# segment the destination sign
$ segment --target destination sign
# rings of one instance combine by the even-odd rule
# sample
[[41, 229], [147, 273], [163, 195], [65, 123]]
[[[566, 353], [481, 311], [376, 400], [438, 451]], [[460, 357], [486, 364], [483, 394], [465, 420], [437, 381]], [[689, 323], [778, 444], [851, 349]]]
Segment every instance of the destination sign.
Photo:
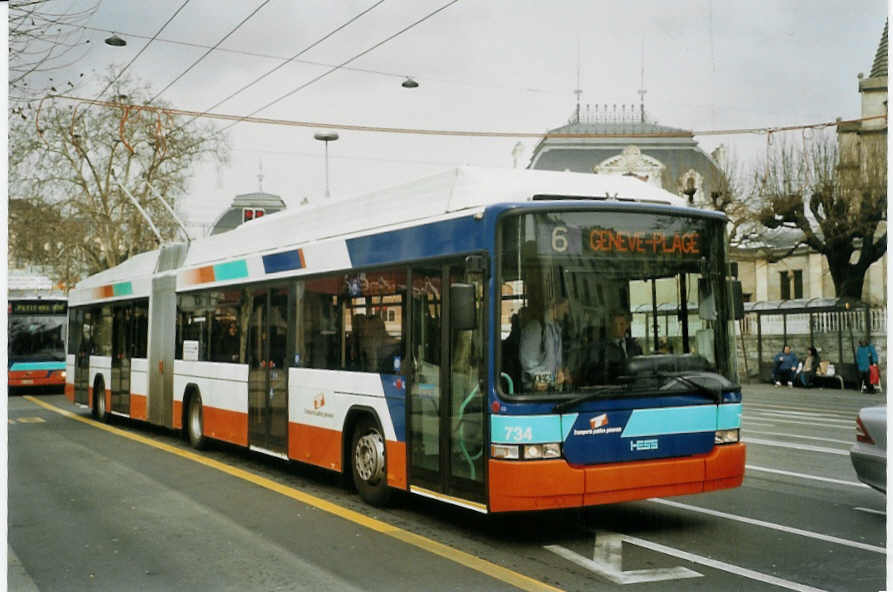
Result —
[[554, 225], [542, 224], [538, 226], [537, 241], [537, 250], [539, 254], [548, 255], [562, 254], [575, 255], [589, 254], [593, 255], [618, 256], [654, 255], [664, 257], [700, 257], [703, 253], [701, 232], [693, 230], [673, 230], [667, 231], [645, 230], [631, 230], [615, 228], [582, 228], [570, 225]]
[[700, 237], [699, 232], [676, 232], [672, 233], [654, 232], [628, 232], [610, 229], [592, 229], [588, 235], [588, 246], [591, 251], [607, 253], [644, 253], [674, 255], [697, 255], [701, 254]]
[[61, 302], [27, 301], [29, 302], [11, 302], [9, 305], [9, 314], [16, 315], [63, 315], [67, 313], [67, 302]]

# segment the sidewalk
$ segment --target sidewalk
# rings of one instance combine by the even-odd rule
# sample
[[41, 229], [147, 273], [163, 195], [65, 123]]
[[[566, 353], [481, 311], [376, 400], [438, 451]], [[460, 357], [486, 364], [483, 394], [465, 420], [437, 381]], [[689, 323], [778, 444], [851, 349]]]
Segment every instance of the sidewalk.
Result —
[[779, 386], [769, 383], [759, 382], [742, 383], [742, 393], [745, 398], [750, 394], [781, 398], [795, 394], [805, 396], [842, 400], [853, 402], [858, 402], [863, 406], [868, 406], [886, 404], [886, 392], [877, 391], [873, 394], [861, 393], [858, 389], [816, 388], [788, 387], [787, 385]]

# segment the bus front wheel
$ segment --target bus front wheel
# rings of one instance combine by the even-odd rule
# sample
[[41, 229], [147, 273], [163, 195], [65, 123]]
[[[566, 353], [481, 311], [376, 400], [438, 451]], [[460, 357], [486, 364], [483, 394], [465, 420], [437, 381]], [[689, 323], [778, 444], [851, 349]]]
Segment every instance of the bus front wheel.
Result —
[[385, 441], [375, 421], [365, 416], [357, 422], [353, 434], [351, 452], [353, 481], [362, 499], [373, 506], [381, 506], [387, 503], [390, 497], [391, 491], [387, 483], [386, 472]]
[[194, 448], [199, 450], [204, 448], [206, 444], [206, 439], [203, 434], [203, 428], [202, 405], [200, 396], [196, 395], [190, 399], [187, 415], [186, 427], [189, 444]]

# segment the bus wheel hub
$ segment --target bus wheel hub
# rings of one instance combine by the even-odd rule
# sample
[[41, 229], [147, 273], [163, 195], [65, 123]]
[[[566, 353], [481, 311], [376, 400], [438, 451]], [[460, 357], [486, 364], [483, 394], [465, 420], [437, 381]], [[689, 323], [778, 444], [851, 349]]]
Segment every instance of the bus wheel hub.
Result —
[[384, 443], [380, 435], [376, 432], [370, 432], [360, 438], [357, 442], [354, 459], [358, 475], [365, 481], [369, 483], [375, 483], [382, 477], [384, 466]]

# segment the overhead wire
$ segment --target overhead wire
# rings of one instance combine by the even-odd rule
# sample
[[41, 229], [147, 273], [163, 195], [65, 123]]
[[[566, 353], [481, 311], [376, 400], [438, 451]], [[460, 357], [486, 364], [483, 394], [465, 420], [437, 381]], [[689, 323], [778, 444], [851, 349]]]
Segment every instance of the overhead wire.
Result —
[[[344, 123], [316, 122], [256, 117], [252, 115], [239, 115], [216, 113], [146, 105], [133, 105], [119, 102], [56, 94], [49, 98], [73, 101], [112, 108], [154, 112], [171, 116], [178, 115], [229, 121], [293, 127], [306, 127], [366, 132], [417, 135], [509, 138], [616, 138], [618, 134], [590, 133], [512, 132], [477, 130], [456, 130], [370, 126]], [[803, 130], [815, 130], [847, 124], [885, 119], [888, 115], [879, 115], [862, 118], [780, 126], [703, 130], [681, 130], [669, 132], [637, 133], [623, 134], [623, 137], [634, 138], [657, 137], [674, 137], [687, 138], [697, 136], [755, 134], [766, 134], [771, 135], [783, 132]]]
[[[328, 39], [371, 11], [382, 4], [385, 0], [380, 0], [354, 16], [322, 37], [302, 49], [292, 57], [287, 59], [221, 100], [203, 111], [209, 112], [230, 100], [275, 72], [286, 65], [292, 62], [305, 53]], [[195, 119], [193, 118], [178, 127], [183, 127]]]
[[264, 0], [248, 15], [213, 46], [210, 48], [162, 89], [149, 99], [148, 103], [154, 102], [159, 96], [165, 92], [202, 61], [221, 44], [225, 41], [270, 2], [270, 0]]
[[220, 130], [222, 132], [253, 116], [262, 111], [263, 111], [322, 79], [346, 65], [356, 60], [431, 18], [457, 2], [459, 0], [450, 0], [450, 1], [407, 26], [363, 51], [351, 57], [338, 65], [302, 84], [252, 112], [240, 120], [238, 120]]
[[[554, 90], [532, 87], [511, 87], [503, 85], [483, 84], [476, 82], [454, 80], [425, 76], [425, 80], [467, 86], [473, 88], [499, 88], [526, 92], [559, 95], [571, 94], [571, 90]], [[319, 67], [333, 67], [331, 63], [302, 59], [298, 59], [293, 56], [289, 58], [279, 55], [216, 46], [215, 51], [237, 55], [281, 61], [289, 61], [296, 63]], [[365, 68], [353, 66], [342, 66], [341, 70], [371, 74], [393, 78], [406, 79], [407, 73], [390, 72], [371, 68]], [[80, 25], [85, 30], [104, 33], [116, 33], [128, 38], [149, 39], [150, 36], [116, 30]], [[210, 45], [159, 37], [154, 41], [170, 44], [203, 49], [209, 49]]]
[[114, 77], [96, 97], [102, 97], [105, 93], [121, 76], [146, 50], [163, 30], [168, 26], [191, 0], [185, 0], [138, 52]]

